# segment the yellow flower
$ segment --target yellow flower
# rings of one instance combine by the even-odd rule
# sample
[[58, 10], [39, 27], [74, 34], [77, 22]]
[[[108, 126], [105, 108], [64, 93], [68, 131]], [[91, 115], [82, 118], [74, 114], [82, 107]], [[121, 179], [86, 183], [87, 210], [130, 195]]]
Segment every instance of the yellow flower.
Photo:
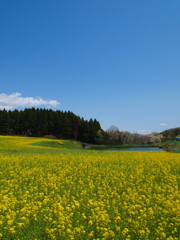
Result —
[[20, 222], [16, 224], [19, 226], [17, 227], [21, 227], [25, 224], [21, 222]]
[[93, 221], [91, 220], [87, 223], [90, 225], [94, 224], [93, 223]]
[[72, 233], [71, 229], [68, 228], [66, 231], [69, 235], [70, 234]]
[[13, 227], [8, 230], [13, 234], [17, 233], [16, 232], [14, 228]]
[[91, 231], [88, 235], [88, 236], [93, 237], [94, 235], [94, 231]]

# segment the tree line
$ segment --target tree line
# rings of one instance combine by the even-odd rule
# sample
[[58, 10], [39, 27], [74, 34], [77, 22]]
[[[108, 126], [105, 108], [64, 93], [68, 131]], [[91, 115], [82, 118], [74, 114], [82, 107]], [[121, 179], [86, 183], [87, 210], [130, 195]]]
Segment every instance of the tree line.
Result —
[[76, 115], [70, 111], [62, 111], [58, 110], [54, 111], [52, 109], [26, 108], [23, 110], [19, 110], [15, 109], [14, 111], [0, 110], [0, 135], [11, 135], [28, 136], [37, 137], [50, 136], [50, 135], [59, 139], [72, 139], [86, 143], [99, 144], [121, 145], [128, 144], [144, 144], [156, 142], [161, 142], [163, 139], [163, 135], [168, 139], [172, 139], [176, 135], [180, 134], [180, 128], [172, 129], [165, 131], [160, 134], [153, 134], [143, 135], [136, 133], [131, 133], [127, 131], [121, 131], [115, 126], [111, 126], [108, 130], [104, 131], [101, 127], [100, 123], [96, 119], [84, 120], [84, 118]]
[[12, 111], [10, 109], [9, 111], [5, 110], [0, 110], [0, 135], [18, 135], [23, 136], [42, 137], [46, 135], [52, 135], [60, 139], [72, 139], [83, 142], [92, 143], [97, 143], [98, 141], [97, 137], [98, 137], [97, 133], [101, 128], [100, 124], [96, 119], [84, 120], [84, 118], [77, 116], [73, 112], [69, 111], [59, 111], [61, 110], [54, 111], [51, 109], [27, 108], [20, 111], [16, 109]]

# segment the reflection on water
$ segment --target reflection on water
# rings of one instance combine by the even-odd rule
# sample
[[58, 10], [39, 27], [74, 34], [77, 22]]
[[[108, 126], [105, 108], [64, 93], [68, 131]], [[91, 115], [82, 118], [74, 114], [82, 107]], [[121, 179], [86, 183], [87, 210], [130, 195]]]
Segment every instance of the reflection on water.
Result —
[[110, 148], [103, 150], [106, 151], [139, 151], [143, 152], [152, 151], [163, 151], [163, 149], [158, 147], [134, 147], [130, 148]]

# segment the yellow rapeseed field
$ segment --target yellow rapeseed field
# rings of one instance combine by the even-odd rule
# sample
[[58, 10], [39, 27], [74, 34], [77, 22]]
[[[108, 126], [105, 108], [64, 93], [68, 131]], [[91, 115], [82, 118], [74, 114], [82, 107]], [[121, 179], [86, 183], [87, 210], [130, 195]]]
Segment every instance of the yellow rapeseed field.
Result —
[[113, 152], [87, 151], [80, 150], [74, 154], [73, 150], [65, 154], [59, 149], [59, 154], [43, 153], [36, 154], [30, 151], [17, 153], [18, 149], [30, 149], [39, 148], [35, 146], [29, 144], [38, 140], [25, 138], [14, 138], [7, 140], [3, 136], [0, 140], [0, 149], [8, 146], [11, 154], [0, 152], [0, 239], [5, 240], [79, 240], [104, 240], [108, 239], [121, 240], [137, 240], [141, 239], [158, 240], [180, 240], [180, 155], [178, 154], [163, 152]]

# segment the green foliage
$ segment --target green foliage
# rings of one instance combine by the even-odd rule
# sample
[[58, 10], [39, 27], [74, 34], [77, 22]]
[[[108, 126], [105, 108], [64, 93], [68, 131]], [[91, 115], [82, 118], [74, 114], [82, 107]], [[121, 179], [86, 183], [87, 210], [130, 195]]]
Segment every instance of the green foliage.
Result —
[[13, 111], [0, 110], [0, 135], [16, 135], [36, 137], [42, 137], [45, 135], [53, 135], [59, 139], [72, 139], [84, 142], [92, 143], [96, 143], [97, 133], [101, 128], [100, 123], [95, 119], [91, 119], [88, 121], [81, 118], [68, 110], [68, 112], [58, 111], [60, 110], [54, 111], [51, 109], [38, 109], [32, 108], [30, 109], [25, 109], [22, 111], [15, 110]]
[[81, 143], [76, 141], [67, 140], [59, 141], [53, 140], [55, 141], [42, 141], [33, 143], [33, 145], [38, 146], [48, 147], [53, 148], [66, 148], [66, 149], [70, 148], [74, 149], [74, 148], [78, 149], [81, 148]]

